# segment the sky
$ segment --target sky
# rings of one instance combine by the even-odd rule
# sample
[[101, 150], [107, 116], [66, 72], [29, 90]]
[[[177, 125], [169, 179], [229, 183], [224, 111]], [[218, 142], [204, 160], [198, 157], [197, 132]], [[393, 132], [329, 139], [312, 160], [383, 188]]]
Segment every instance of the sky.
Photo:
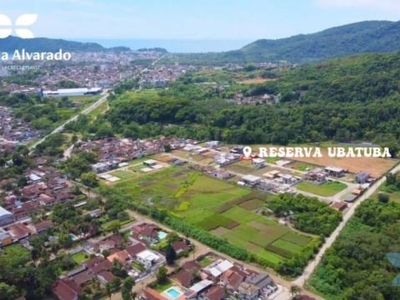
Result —
[[29, 13], [38, 14], [38, 20], [30, 28], [36, 37], [75, 39], [180, 39], [236, 40], [243, 39], [249, 40], [263, 38], [274, 39], [315, 32], [332, 27], [367, 20], [387, 20], [396, 21], [400, 20], [400, 0], [0, 0], [0, 13], [9, 16], [13, 21], [20, 15]]

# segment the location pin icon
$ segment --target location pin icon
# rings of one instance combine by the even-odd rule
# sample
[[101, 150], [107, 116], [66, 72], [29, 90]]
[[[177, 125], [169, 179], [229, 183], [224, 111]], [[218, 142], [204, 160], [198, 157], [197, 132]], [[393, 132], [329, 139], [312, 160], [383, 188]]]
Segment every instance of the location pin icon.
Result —
[[245, 157], [246, 158], [250, 158], [251, 154], [252, 154], [252, 150], [251, 147], [247, 146], [243, 148], [243, 154]]

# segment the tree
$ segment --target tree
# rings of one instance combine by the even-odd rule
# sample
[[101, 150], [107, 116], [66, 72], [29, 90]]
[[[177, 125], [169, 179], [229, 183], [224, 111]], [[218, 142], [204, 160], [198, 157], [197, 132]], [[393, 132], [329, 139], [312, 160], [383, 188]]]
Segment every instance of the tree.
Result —
[[378, 196], [378, 201], [382, 203], [388, 203], [390, 199], [389, 195], [385, 193], [379, 193]]
[[99, 180], [97, 176], [94, 172], [88, 172], [86, 173], [82, 173], [80, 177], [81, 182], [85, 185], [92, 188], [97, 187], [99, 184]]
[[120, 229], [121, 229], [121, 222], [118, 220], [113, 220], [115, 221], [111, 221], [108, 226], [108, 230], [116, 234], [118, 234]]
[[163, 284], [161, 283], [166, 283], [168, 280], [168, 272], [166, 268], [164, 267], [160, 267], [162, 268], [159, 268], [156, 274], [157, 280], [158, 283]]
[[121, 290], [121, 293], [123, 300], [133, 300], [132, 289], [135, 284], [135, 280], [131, 277], [129, 277], [124, 280]]
[[0, 299], [5, 299], [3, 300], [10, 299], [15, 299], [20, 296], [20, 294], [15, 286], [9, 285], [3, 282], [0, 282]]
[[166, 248], [165, 254], [166, 256], [166, 260], [169, 265], [173, 265], [174, 264], [176, 259], [177, 259], [177, 255], [175, 250], [171, 244], [169, 243]]
[[110, 285], [112, 292], [117, 292], [121, 286], [121, 282], [122, 283], [120, 278], [118, 277], [114, 278], [110, 283]]
[[164, 151], [168, 153], [169, 152], [171, 152], [172, 148], [170, 144], [165, 144], [164, 147]]
[[172, 244], [173, 243], [181, 240], [180, 236], [175, 232], [169, 232], [166, 238], [168, 243]]

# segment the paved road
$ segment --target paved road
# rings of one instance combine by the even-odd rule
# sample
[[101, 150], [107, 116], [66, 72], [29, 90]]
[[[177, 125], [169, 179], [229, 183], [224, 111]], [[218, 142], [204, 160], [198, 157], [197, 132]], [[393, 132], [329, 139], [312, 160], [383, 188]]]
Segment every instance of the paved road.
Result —
[[[357, 207], [364, 201], [373, 195], [386, 180], [385, 176], [371, 185], [368, 190], [366, 190], [364, 194], [360, 196], [356, 202], [351, 206], [347, 212], [343, 217], [343, 220], [340, 224], [331, 235], [329, 238], [327, 238], [324, 244], [320, 249], [315, 259], [311, 261], [305, 269], [302, 275], [292, 283], [302, 287], [307, 281], [315, 270], [321, 259], [325, 253], [328, 248], [332, 245], [344, 227], [353, 215]], [[396, 173], [400, 171], [400, 165], [397, 165], [390, 173]]]

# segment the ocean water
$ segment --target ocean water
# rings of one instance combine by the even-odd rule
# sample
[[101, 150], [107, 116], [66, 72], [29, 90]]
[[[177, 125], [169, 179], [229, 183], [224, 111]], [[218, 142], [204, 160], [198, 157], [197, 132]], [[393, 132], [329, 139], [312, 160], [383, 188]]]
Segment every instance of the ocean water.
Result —
[[108, 48], [110, 47], [123, 46], [131, 48], [133, 51], [142, 48], [153, 48], [158, 47], [166, 49], [169, 53], [193, 53], [216, 52], [228, 51], [233, 50], [237, 50], [254, 41], [255, 40], [192, 40], [152, 39], [70, 39], [72, 40], [82, 42], [94, 42]]

